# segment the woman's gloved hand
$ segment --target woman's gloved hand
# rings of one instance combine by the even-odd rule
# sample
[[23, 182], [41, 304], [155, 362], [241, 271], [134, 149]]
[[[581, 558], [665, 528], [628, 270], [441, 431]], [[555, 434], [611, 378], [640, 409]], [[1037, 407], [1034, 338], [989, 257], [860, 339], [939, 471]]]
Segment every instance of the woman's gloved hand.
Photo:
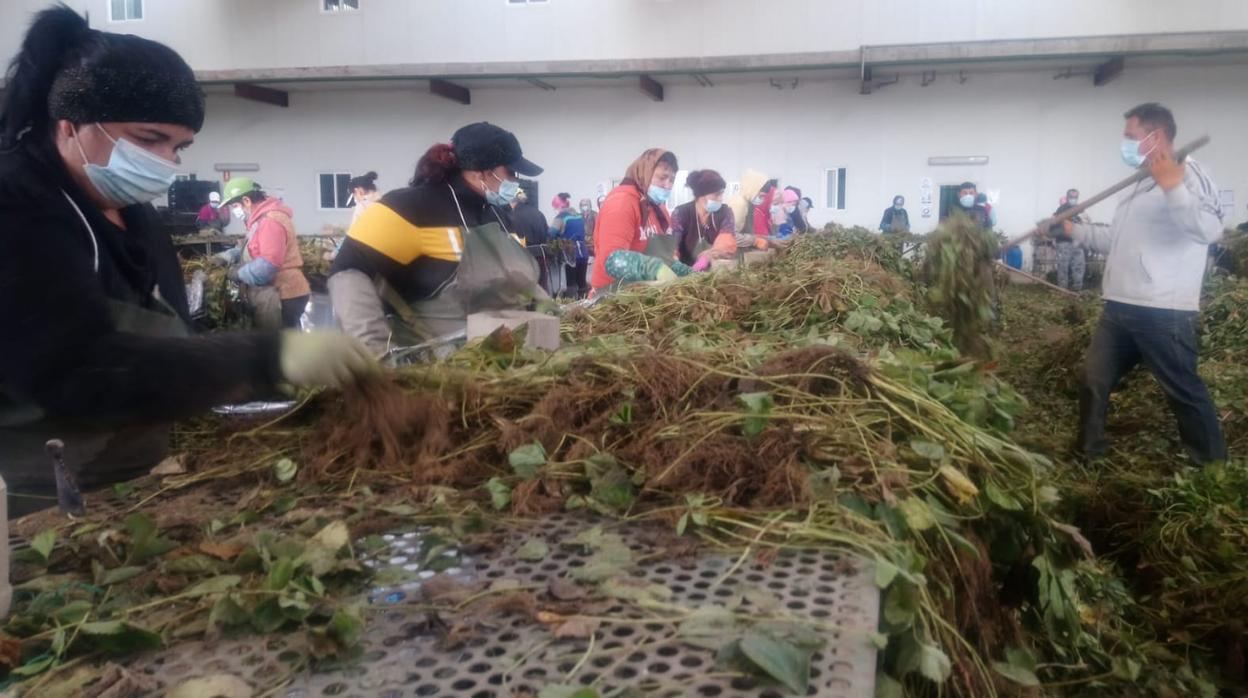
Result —
[[340, 387], [353, 383], [360, 378], [379, 371], [379, 366], [364, 345], [353, 338], [338, 332], [324, 331], [306, 333], [294, 331], [284, 331], [281, 338], [280, 369], [286, 381], [298, 387]]
[[627, 250], [617, 250], [609, 255], [605, 263], [605, 269], [608, 275], [614, 279], [623, 283], [628, 283], [658, 280], [659, 270], [667, 268], [659, 258], [648, 256], [638, 252]]
[[711, 256], [704, 254], [698, 257], [696, 261], [691, 267], [694, 272], [703, 272], [708, 270], [711, 265]]

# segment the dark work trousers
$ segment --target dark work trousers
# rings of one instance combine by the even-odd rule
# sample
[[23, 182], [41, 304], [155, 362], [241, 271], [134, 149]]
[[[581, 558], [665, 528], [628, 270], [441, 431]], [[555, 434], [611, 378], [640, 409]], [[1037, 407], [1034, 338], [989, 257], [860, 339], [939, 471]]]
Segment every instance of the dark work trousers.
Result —
[[590, 289], [587, 281], [588, 259], [578, 259], [575, 265], [565, 265], [566, 288], [565, 293], [569, 298], [581, 299], [586, 297]]
[[301, 330], [301, 318], [305, 311], [310, 295], [304, 295], [299, 297], [281, 300], [281, 311], [283, 328]]
[[1107, 301], [1087, 355], [1080, 397], [1080, 424], [1078, 446], [1084, 456], [1091, 458], [1101, 456], [1107, 451], [1106, 424], [1110, 395], [1129, 371], [1142, 361], [1159, 382], [1175, 415], [1182, 441], [1195, 461], [1202, 464], [1225, 459], [1227, 453], [1216, 410], [1206, 386], [1197, 372], [1198, 346], [1198, 312], [1159, 309]]

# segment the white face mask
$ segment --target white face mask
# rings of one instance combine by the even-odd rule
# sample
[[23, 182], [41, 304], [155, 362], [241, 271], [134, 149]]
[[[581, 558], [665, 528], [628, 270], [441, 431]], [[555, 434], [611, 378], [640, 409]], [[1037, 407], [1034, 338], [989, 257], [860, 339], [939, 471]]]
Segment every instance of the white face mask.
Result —
[[231, 213], [234, 218], [241, 221], [246, 217], [246, 211], [242, 205], [236, 205], [231, 208]]
[[119, 206], [147, 203], [166, 193], [169, 187], [175, 181], [178, 168], [177, 163], [165, 160], [125, 139], [114, 139], [99, 123], [93, 124], [115, 145], [105, 167], [91, 163], [86, 156], [75, 130], [75, 142], [83, 160], [84, 172], [94, 188], [107, 200]]

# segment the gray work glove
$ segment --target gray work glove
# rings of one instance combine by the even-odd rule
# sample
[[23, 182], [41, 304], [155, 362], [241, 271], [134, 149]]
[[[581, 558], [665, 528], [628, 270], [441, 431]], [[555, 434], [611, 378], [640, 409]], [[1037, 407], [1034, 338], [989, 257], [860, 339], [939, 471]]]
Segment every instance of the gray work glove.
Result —
[[298, 387], [331, 387], [338, 388], [353, 383], [362, 377], [378, 372], [379, 366], [363, 344], [348, 336], [334, 331], [319, 331], [306, 333], [295, 331], [283, 331], [281, 339], [280, 368], [286, 381]]

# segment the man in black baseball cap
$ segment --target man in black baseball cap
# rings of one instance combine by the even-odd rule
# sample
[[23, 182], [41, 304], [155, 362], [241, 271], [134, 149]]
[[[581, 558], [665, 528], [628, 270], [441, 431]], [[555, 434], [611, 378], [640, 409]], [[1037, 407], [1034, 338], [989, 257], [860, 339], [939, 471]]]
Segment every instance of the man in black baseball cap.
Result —
[[495, 125], [485, 122], [478, 122], [460, 128], [452, 137], [452, 145], [462, 169], [484, 171], [503, 165], [519, 176], [534, 177], [542, 175], [542, 168], [523, 157], [520, 145], [514, 134]]

